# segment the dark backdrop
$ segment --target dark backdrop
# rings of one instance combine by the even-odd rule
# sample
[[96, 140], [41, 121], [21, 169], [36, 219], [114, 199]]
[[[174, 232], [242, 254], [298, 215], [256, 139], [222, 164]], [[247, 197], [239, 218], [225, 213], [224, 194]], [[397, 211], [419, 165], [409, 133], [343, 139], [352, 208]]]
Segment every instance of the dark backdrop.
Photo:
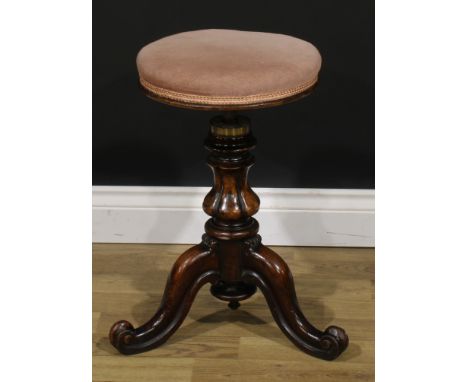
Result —
[[322, 54], [323, 62], [317, 88], [309, 97], [291, 104], [275, 108], [245, 112], [251, 119], [254, 133], [259, 143], [254, 152], [256, 159], [250, 178], [253, 187], [374, 188], [374, 3], [370, 0], [248, 1], [225, 2], [215, 1], [98, 0], [93, 2], [93, 185], [130, 185], [207, 186], [211, 184], [211, 174], [204, 163], [206, 153], [201, 145], [208, 131], [208, 120], [214, 113], [174, 108], [154, 102], [144, 96], [138, 87], [135, 57], [140, 48], [153, 40], [182, 31], [210, 28], [240, 29], [288, 34], [312, 42]]

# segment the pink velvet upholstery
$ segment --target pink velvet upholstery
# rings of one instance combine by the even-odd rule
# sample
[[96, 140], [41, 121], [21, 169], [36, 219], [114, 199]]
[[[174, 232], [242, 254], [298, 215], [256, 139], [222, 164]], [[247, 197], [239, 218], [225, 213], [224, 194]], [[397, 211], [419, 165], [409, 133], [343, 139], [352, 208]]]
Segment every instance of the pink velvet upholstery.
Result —
[[321, 57], [317, 49], [310, 43], [287, 35], [233, 30], [212, 30], [189, 31], [160, 39], [142, 48], [137, 57], [137, 64], [141, 84], [151, 93], [158, 97], [190, 105], [200, 105], [221, 107], [238, 105], [244, 108], [253, 105], [281, 100], [306, 92], [316, 83], [321, 64]]

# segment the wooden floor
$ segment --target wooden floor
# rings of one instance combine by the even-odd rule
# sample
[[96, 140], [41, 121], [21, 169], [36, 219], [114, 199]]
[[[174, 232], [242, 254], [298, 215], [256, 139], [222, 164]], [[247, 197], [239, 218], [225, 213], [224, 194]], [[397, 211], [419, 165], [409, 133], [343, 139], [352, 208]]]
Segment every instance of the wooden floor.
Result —
[[169, 270], [176, 259], [188, 246], [174, 245], [96, 244], [93, 247], [93, 381], [123, 381], [128, 382], [151, 381], [205, 381], [253, 381], [257, 382], [294, 381], [334, 382], [347, 381], [374, 381], [374, 250], [358, 248], [277, 247], [273, 248], [288, 262], [295, 279], [297, 295], [303, 311], [310, 322], [322, 330], [331, 323], [345, 328], [350, 338], [349, 348], [336, 360], [331, 362], [316, 359], [301, 352], [285, 337], [275, 323], [261, 292], [257, 292], [251, 299], [244, 301], [237, 311], [230, 311], [225, 303], [212, 297], [207, 286], [201, 289], [183, 325], [162, 347], [143, 354], [128, 356], [120, 355], [110, 344], [107, 336], [109, 328], [116, 320], [127, 319], [136, 326], [150, 318], [158, 307]]

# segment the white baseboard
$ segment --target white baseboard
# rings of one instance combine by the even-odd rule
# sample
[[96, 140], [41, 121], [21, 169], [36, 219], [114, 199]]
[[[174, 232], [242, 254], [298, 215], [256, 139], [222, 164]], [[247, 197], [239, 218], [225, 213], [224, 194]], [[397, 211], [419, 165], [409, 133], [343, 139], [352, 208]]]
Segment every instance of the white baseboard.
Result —
[[[374, 190], [320, 189], [254, 188], [261, 200], [260, 212], [255, 216], [260, 224], [260, 233], [266, 245], [374, 247]], [[111, 243], [171, 243], [190, 244], [199, 242], [202, 234], [205, 221], [209, 218], [201, 209], [202, 202], [209, 189], [208, 187], [144, 187], [122, 186], [94, 186], [93, 191], [93, 241]]]

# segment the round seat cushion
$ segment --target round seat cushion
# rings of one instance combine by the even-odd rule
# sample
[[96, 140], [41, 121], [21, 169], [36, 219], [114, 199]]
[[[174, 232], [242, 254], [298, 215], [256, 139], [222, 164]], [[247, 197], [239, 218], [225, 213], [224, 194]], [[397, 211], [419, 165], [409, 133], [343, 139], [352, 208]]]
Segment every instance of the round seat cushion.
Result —
[[147, 91], [150, 96], [160, 101], [184, 107], [211, 109], [243, 109], [272, 106], [297, 98], [302, 94], [307, 94], [317, 81], [321, 63], [321, 57], [317, 49], [310, 43], [287, 35], [269, 33], [211, 29], [180, 33], [160, 39], [142, 48], [137, 57], [137, 66], [141, 84]]

